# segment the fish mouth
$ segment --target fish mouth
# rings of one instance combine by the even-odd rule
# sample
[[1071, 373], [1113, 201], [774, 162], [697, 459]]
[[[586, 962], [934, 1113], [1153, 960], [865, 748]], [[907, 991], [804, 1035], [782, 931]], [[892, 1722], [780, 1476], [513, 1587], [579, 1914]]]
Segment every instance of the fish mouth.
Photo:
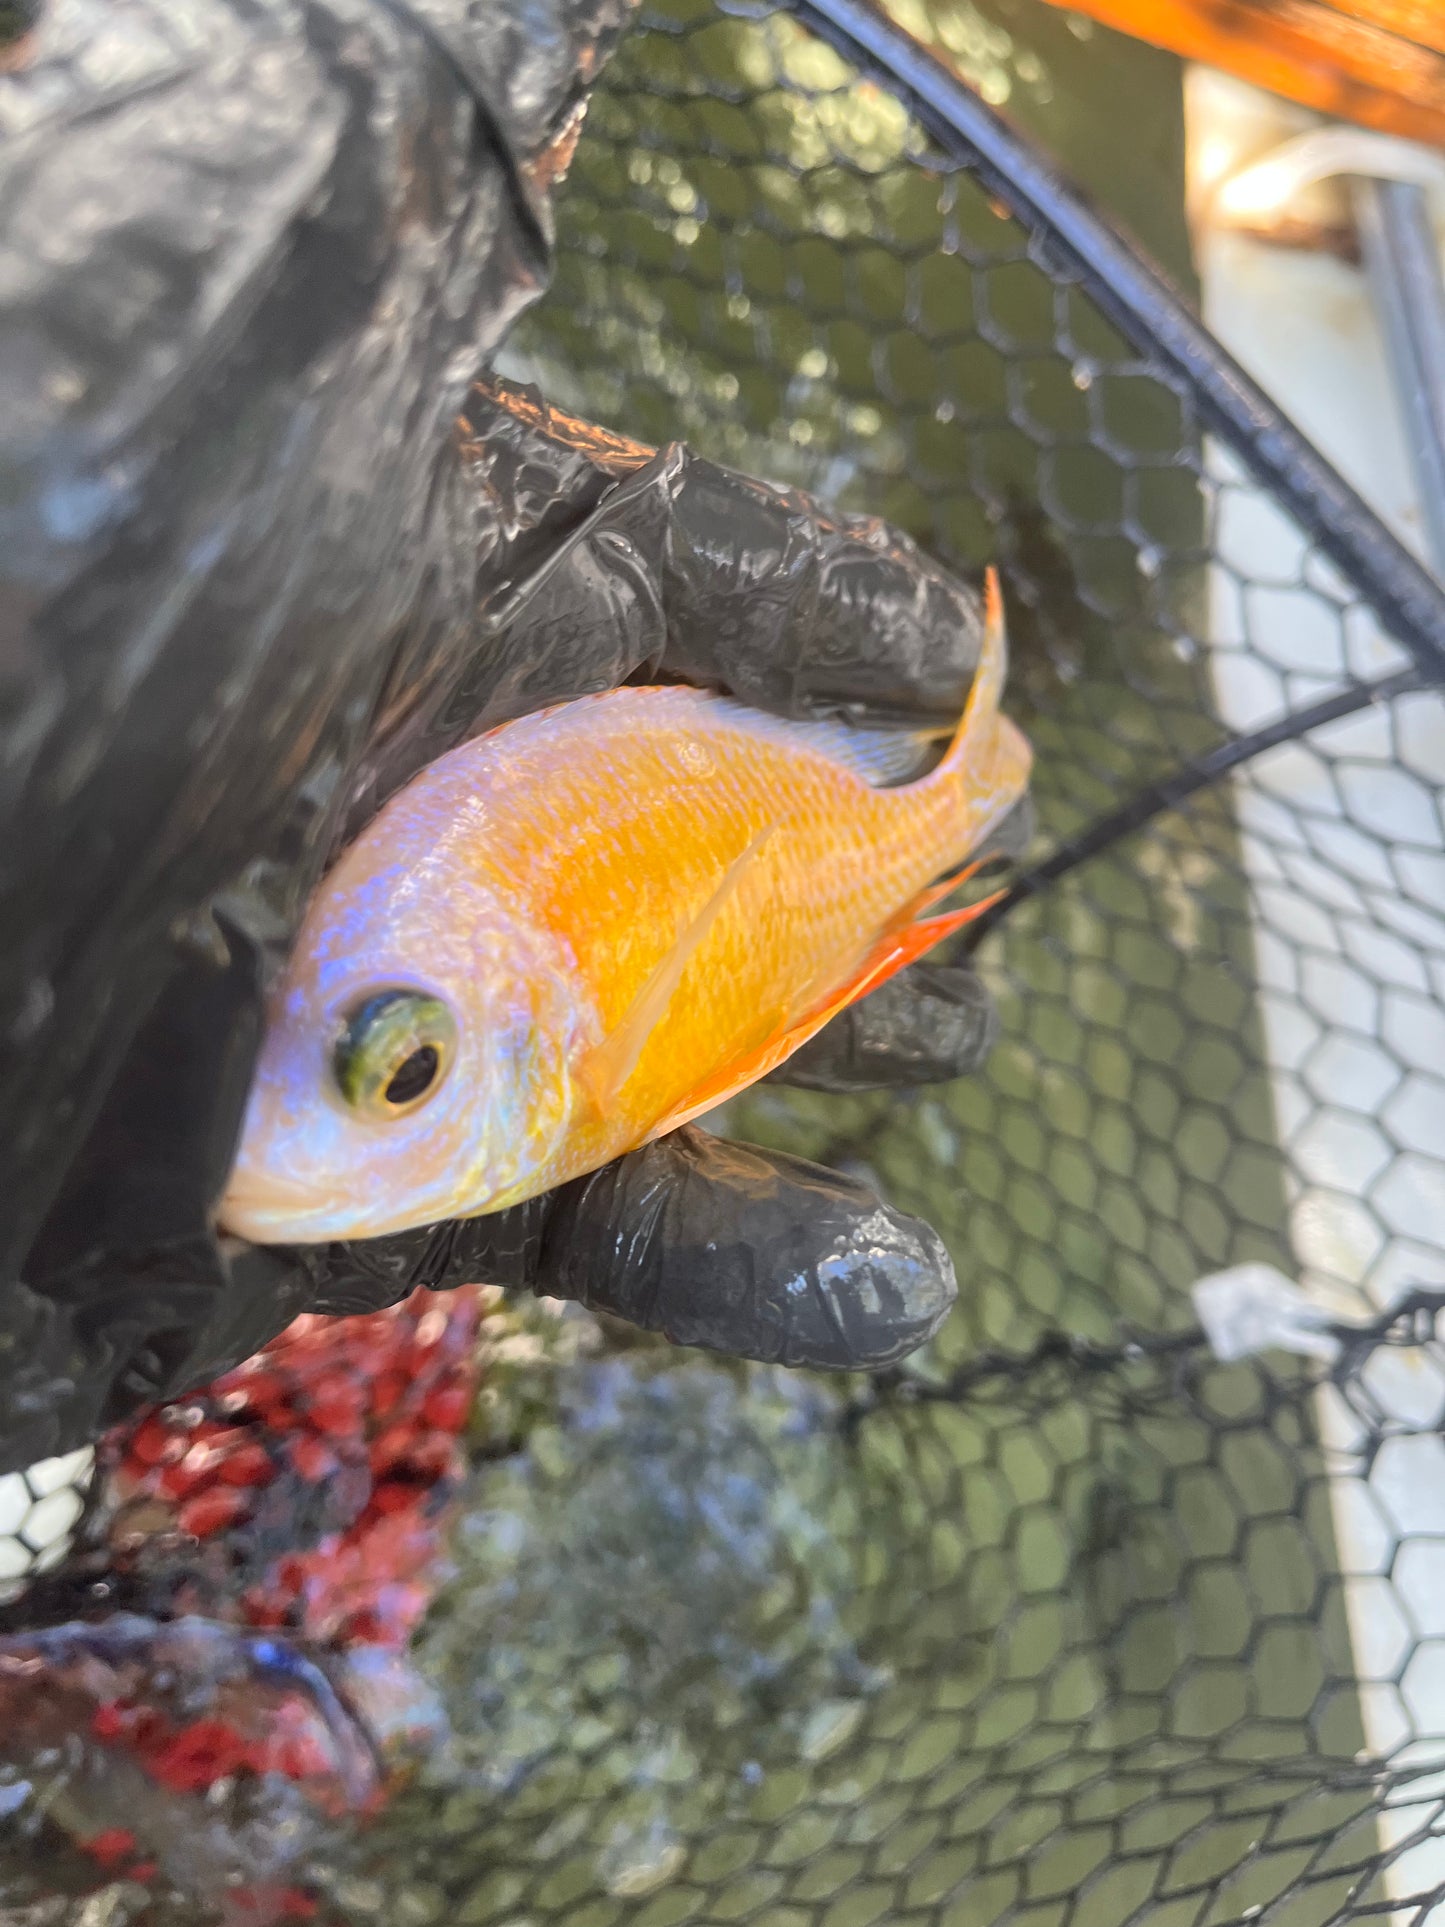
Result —
[[375, 1237], [432, 1224], [452, 1215], [440, 1204], [407, 1214], [390, 1207], [382, 1211], [366, 1201], [363, 1191], [327, 1192], [271, 1175], [250, 1180], [243, 1176], [233, 1179], [217, 1208], [216, 1229], [255, 1245], [322, 1244], [345, 1239]]
[[338, 1200], [319, 1196], [309, 1185], [270, 1174], [262, 1178], [238, 1174], [233, 1176], [217, 1208], [217, 1230], [253, 1243], [324, 1242], [337, 1235]]

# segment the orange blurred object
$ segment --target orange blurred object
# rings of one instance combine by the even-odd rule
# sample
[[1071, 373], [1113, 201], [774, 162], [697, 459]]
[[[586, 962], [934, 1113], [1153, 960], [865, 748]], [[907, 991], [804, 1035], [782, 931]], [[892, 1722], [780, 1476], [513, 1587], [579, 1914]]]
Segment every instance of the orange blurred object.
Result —
[[1428, 144], [1445, 147], [1445, 0], [1050, 0], [1141, 39], [1218, 68], [1329, 115]]

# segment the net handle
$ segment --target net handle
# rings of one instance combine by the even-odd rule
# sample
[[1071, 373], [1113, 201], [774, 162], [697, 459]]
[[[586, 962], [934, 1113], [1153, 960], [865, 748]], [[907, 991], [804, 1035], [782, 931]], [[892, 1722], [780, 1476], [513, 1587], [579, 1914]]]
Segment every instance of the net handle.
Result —
[[944, 61], [889, 18], [875, 0], [785, 0], [800, 21], [905, 103], [943, 150], [973, 173], [1035, 235], [1043, 233], [1108, 320], [1141, 352], [1164, 359], [1188, 386], [1206, 426], [1231, 448], [1369, 602], [1431, 680], [1445, 680], [1445, 590], [1389, 530], [1300, 430], [1217, 342], [1179, 291], [1127, 236], [1067, 182], [1047, 154], [980, 98]]

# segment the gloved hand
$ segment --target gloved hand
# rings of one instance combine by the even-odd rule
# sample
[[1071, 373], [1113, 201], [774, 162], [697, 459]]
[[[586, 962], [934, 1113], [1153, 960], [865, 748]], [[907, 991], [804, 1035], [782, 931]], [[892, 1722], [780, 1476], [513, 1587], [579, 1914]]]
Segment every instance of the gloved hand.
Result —
[[[217, 1247], [209, 1217], [230, 1163], [268, 982], [323, 863], [404, 780], [455, 742], [539, 704], [662, 673], [717, 684], [782, 713], [953, 721], [976, 660], [980, 601], [885, 527], [740, 478], [673, 447], [655, 452], [554, 415], [532, 395], [466, 381], [545, 283], [551, 254], [549, 188], [575, 137], [579, 101], [624, 18], [626, 0], [502, 1], [479, 11], [458, 0], [314, 0], [306, 7], [200, 0], [182, 20], [157, 0], [76, 0], [0, 63], [0, 525], [0, 1193], [0, 1466], [69, 1448], [142, 1401], [178, 1394], [245, 1356], [302, 1309], [369, 1309], [412, 1288], [480, 1276], [585, 1299], [694, 1343], [830, 1366], [886, 1364], [937, 1325], [953, 1289], [947, 1257], [931, 1231], [819, 1169], [682, 1133], [514, 1212], [361, 1245], [277, 1251]], [[794, 1074], [827, 1089], [972, 1069], [991, 1041], [991, 1013], [968, 967], [932, 964], [893, 985], [798, 1056]]]

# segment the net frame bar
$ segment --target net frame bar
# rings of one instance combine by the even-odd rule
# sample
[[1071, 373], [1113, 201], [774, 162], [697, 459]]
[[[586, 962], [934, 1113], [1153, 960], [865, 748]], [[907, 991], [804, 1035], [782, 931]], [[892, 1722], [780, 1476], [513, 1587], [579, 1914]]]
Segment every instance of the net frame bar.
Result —
[[1190, 387], [1205, 427], [1229, 445], [1329, 558], [1351, 578], [1431, 680], [1445, 679], [1445, 589], [1386, 527], [1344, 478], [1211, 334], [1183, 296], [1130, 238], [1068, 182], [1048, 155], [977, 94], [941, 58], [889, 18], [878, 0], [789, 0], [796, 18], [901, 101], [948, 155], [966, 168], [1034, 235], [1042, 234], [1106, 318], [1139, 350], [1161, 358]]

